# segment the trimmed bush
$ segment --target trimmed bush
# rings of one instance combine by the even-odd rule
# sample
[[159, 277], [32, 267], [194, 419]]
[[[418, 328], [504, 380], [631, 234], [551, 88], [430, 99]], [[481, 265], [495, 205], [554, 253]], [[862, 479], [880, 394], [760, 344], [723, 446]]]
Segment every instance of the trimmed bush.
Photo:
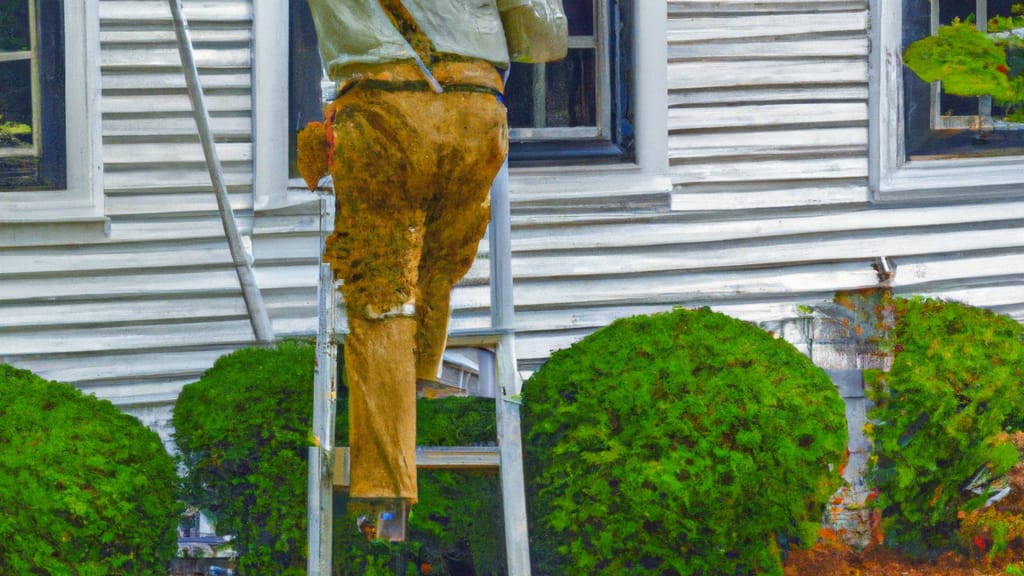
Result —
[[83, 394], [69, 384], [47, 381], [27, 371], [0, 364], [0, 562], [1, 574], [98, 576], [117, 575], [165, 575], [177, 549], [177, 527], [183, 507], [176, 501], [177, 477], [173, 460], [166, 452], [157, 434], [107, 401]]
[[779, 543], [814, 544], [826, 501], [840, 485], [839, 466], [843, 463], [847, 438], [844, 405], [827, 375], [791, 346], [754, 326], [718, 313], [678, 309], [669, 313], [622, 319], [557, 353], [524, 385], [523, 408], [533, 558], [536, 574], [782, 574]]
[[882, 511], [885, 543], [920, 557], [956, 546], [960, 512], [978, 509], [991, 494], [983, 490], [979, 495], [966, 489], [973, 479], [979, 485], [1008, 471], [1018, 461], [1018, 453], [1003, 430], [1019, 426], [1024, 409], [1024, 327], [1012, 319], [958, 303], [918, 299], [894, 299], [895, 322], [886, 344], [895, 355], [890, 371], [869, 373], [869, 395], [876, 406], [868, 415], [875, 424], [868, 429], [874, 445], [874, 458], [869, 462], [868, 481], [879, 489], [877, 505]]
[[[234, 536], [234, 544], [239, 553], [239, 573], [252, 575], [305, 574], [306, 528], [307, 452], [311, 437], [315, 347], [309, 342], [287, 341], [272, 349], [246, 348], [221, 358], [199, 381], [184, 387], [174, 412], [175, 436], [186, 468], [188, 500], [214, 518], [219, 533]], [[367, 542], [357, 530], [357, 516], [345, 512], [346, 494], [337, 492], [334, 499], [333, 554], [335, 574], [350, 575], [404, 573], [424, 562], [432, 562], [433, 575], [445, 575], [444, 564], [461, 555], [482, 575], [501, 573], [505, 562], [500, 530], [502, 520], [496, 474], [470, 471], [422, 471], [419, 476], [420, 502], [413, 508], [407, 543]], [[417, 436], [420, 445], [465, 445], [495, 440], [494, 400], [475, 398], [418, 401]], [[335, 445], [348, 444], [347, 396], [345, 388], [339, 387]]]

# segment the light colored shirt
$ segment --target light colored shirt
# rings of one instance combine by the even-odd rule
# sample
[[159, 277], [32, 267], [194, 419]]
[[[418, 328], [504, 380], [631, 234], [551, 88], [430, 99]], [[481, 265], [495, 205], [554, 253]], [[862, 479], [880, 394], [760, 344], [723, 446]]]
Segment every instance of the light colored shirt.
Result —
[[[331, 79], [340, 83], [363, 67], [398, 61], [415, 61], [415, 53], [400, 32], [395, 28], [377, 0], [308, 0], [317, 32], [319, 45]], [[424, 34], [428, 37], [437, 53], [450, 54], [487, 61], [501, 68], [508, 68], [509, 55], [497, 0], [403, 0], [403, 4]], [[504, 6], [509, 0], [502, 0]]]

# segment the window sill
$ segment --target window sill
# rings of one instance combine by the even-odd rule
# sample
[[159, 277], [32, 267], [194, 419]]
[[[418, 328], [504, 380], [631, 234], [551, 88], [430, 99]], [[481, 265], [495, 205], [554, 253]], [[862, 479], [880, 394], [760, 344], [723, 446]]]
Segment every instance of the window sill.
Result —
[[973, 158], [938, 160], [921, 160], [908, 162], [890, 171], [879, 183], [875, 196], [876, 202], [900, 202], [932, 199], [957, 200], [1020, 198], [1024, 192], [1021, 187], [1024, 183], [1024, 156], [994, 158]]

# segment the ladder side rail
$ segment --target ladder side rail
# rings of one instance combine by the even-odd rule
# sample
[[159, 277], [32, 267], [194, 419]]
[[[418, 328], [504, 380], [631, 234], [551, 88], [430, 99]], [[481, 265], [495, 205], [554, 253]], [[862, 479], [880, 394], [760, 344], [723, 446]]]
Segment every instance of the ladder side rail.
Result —
[[508, 571], [511, 576], [530, 576], [529, 540], [526, 510], [521, 429], [518, 397], [520, 389], [514, 344], [514, 306], [511, 258], [511, 227], [508, 161], [507, 157], [491, 188], [491, 221], [489, 239], [491, 306], [492, 328], [501, 334], [497, 342], [495, 358], [496, 364], [489, 373], [496, 374], [497, 384], [496, 410], [498, 439], [500, 455], [500, 478], [502, 491]]
[[[316, 346], [316, 365], [314, 386], [313, 433], [316, 445], [310, 447], [308, 465], [307, 528], [309, 552], [307, 559], [307, 573], [311, 576], [328, 576], [332, 573], [333, 481], [332, 475], [333, 469], [337, 383], [338, 311], [337, 292], [332, 272], [328, 264], [321, 263], [319, 270], [318, 295], [318, 328]], [[320, 199], [321, 251], [327, 234], [327, 223], [333, 207], [329, 196]]]

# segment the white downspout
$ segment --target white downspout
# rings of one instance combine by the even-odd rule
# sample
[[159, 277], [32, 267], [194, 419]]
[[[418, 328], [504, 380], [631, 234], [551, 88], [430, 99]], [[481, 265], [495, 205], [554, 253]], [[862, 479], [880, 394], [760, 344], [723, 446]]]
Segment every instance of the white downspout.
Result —
[[183, 14], [181, 0], [169, 0], [184, 74], [207, 166], [214, 189], [221, 218], [233, 263], [235, 267], [256, 340], [262, 344], [271, 344], [274, 340], [273, 328], [266, 309], [250, 262], [242, 241], [230, 203], [222, 167], [215, 145], [209, 116], [195, 61], [187, 22]]

